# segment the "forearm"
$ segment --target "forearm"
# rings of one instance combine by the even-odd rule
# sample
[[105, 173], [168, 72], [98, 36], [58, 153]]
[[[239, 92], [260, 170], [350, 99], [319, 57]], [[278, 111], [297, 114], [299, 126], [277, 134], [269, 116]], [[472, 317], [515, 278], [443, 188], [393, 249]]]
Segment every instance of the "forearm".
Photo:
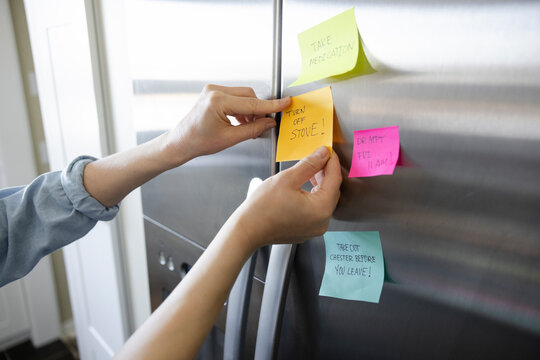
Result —
[[85, 169], [83, 180], [87, 192], [105, 206], [110, 207], [116, 205], [128, 194], [136, 188], [163, 172], [180, 165], [190, 159], [182, 156], [182, 149], [168, 147], [167, 132], [157, 138], [129, 150], [112, 155], [88, 164]]
[[[253, 90], [249, 88], [233, 88], [211, 85], [206, 87], [195, 106], [177, 126], [156, 139], [130, 150], [107, 157], [88, 165], [84, 174], [84, 185], [89, 194], [107, 207], [116, 205], [131, 191], [162, 172], [182, 164], [197, 156], [215, 153], [247, 139], [259, 136], [262, 132], [275, 126], [276, 121], [263, 115], [281, 111], [290, 104], [290, 98], [275, 100], [263, 100], [257, 99]], [[234, 126], [229, 122], [228, 114], [243, 120], [242, 126]], [[256, 116], [254, 121], [246, 121], [246, 117], [252, 119]]]
[[226, 300], [235, 280], [243, 265], [255, 249], [251, 244], [253, 243], [242, 230], [237, 217], [233, 215], [221, 230], [188, 274], [166, 300], [128, 341], [117, 358], [158, 359], [194, 359], [205, 338], [213, 325]]
[[[129, 340], [117, 357], [123, 359], [193, 359], [216, 319], [243, 265], [256, 248], [271, 243], [287, 243], [301, 241], [307, 237], [321, 236], [327, 229], [329, 219], [339, 199], [339, 186], [341, 182], [341, 168], [337, 156], [334, 152], [329, 160], [330, 154], [326, 147], [322, 147], [291, 168], [264, 181], [233, 214], [195, 265], [167, 299]], [[316, 182], [317, 190], [313, 192], [302, 191], [302, 185], [317, 174], [321, 175]]]

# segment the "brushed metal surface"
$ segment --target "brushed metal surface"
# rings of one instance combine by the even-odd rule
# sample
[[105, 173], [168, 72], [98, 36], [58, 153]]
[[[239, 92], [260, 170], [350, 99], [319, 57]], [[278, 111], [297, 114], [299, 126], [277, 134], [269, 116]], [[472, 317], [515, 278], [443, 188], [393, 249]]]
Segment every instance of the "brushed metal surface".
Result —
[[[258, 138], [240, 144], [216, 154], [195, 159], [175, 169], [168, 171], [145, 184], [142, 188], [143, 210], [145, 215], [175, 231], [195, 241], [204, 247], [208, 245], [224, 223], [232, 213], [245, 199], [250, 180], [255, 177], [264, 179], [270, 175], [269, 154], [270, 142], [265, 138]], [[139, 133], [139, 142], [143, 142], [157, 135], [158, 131]]]
[[[295, 95], [331, 84], [336, 114], [334, 149], [340, 157], [345, 177], [351, 163], [353, 130], [399, 124], [402, 148], [401, 164], [393, 176], [344, 180], [340, 202], [331, 224], [330, 230], [380, 230], [388, 272], [396, 283], [385, 283], [379, 305], [319, 297], [318, 292], [324, 269], [324, 243], [318, 238], [297, 247], [283, 322], [278, 358], [346, 358], [415, 359], [536, 358], [540, 351], [540, 86], [540, 3], [535, 1], [412, 1], [284, 1], [283, 12], [282, 75], [285, 88], [299, 75], [300, 60], [296, 34], [354, 5], [366, 53], [379, 73], [342, 80], [332, 79], [284, 90], [284, 95]], [[163, 175], [142, 187], [145, 217], [170, 235], [147, 229], [147, 241], [170, 237], [170, 243], [183, 243], [182, 236], [195, 241], [178, 256], [198, 257], [196, 249], [204, 248], [244, 197], [251, 177], [268, 177], [272, 172], [272, 133], [264, 138], [250, 141], [219, 154], [198, 159]], [[201, 65], [186, 82], [139, 81], [140, 96], [160, 96], [160, 86], [166, 94], [191, 94], [201, 86], [205, 70]], [[263, 283], [255, 280], [248, 321], [246, 356], [252, 359]], [[256, 83], [258, 94], [269, 98], [272, 79], [241, 79], [242, 84]], [[260, 251], [254, 275], [264, 281], [269, 250]], [[150, 139], [166, 127], [139, 128], [139, 141]], [[271, 41], [250, 41], [250, 51], [271, 51]], [[149, 251], [149, 269], [152, 282], [175, 282], [151, 267]], [[218, 35], [241, 42], [243, 38], [218, 28]], [[238, 74], [224, 70], [224, 83], [232, 84]], [[257, 12], [256, 18], [269, 15], [270, 1], [267, 13]]]
[[[205, 249], [230, 215], [245, 199], [250, 180], [254, 177], [266, 178], [270, 175], [271, 169], [268, 151], [269, 141], [264, 137], [237, 145], [218, 154], [202, 157], [161, 175], [142, 186], [143, 213], [149, 218], [174, 232], [195, 242]], [[255, 269], [255, 276], [264, 281], [269, 257], [269, 247], [264, 247], [258, 251]], [[158, 135], [159, 131], [138, 132], [138, 143], [142, 143]], [[147, 237], [146, 241], [154, 241]]]
[[458, 75], [423, 74], [409, 75], [375, 74], [332, 84], [335, 107], [337, 137], [334, 148], [340, 157], [345, 174], [350, 166], [354, 130], [393, 125], [400, 126], [402, 166], [397, 167], [393, 176], [343, 180], [341, 199], [331, 224], [331, 230], [380, 230], [389, 275], [411, 294], [505, 324], [509, 327], [534, 332], [540, 338], [540, 172], [540, 84], [525, 78], [494, 79], [482, 76], [462, 78]]
[[[473, 300], [452, 304], [436, 300], [422, 292], [417, 292], [408, 284], [400, 281], [396, 284], [385, 283], [379, 304], [364, 303], [317, 296], [324, 269], [324, 242], [319, 237], [306, 245], [298, 246], [286, 306], [278, 355], [279, 359], [488, 359], [537, 359], [540, 352], [538, 334], [479, 313], [472, 310]], [[407, 269], [416, 259], [414, 255], [402, 256], [408, 266], [395, 267], [394, 253], [387, 251], [388, 235], [380, 231], [388, 265], [394, 264], [394, 271], [389, 272], [394, 276], [397, 270]], [[436, 264], [432, 264], [430, 271], [438, 271]], [[440, 284], [445, 285], [447, 279], [441, 279]], [[460, 289], [456, 287], [453, 293], [459, 293]]]
[[[220, 84], [228, 86], [252, 86], [259, 97], [270, 98], [272, 89], [273, 50], [272, 43], [273, 35], [272, 0], [251, 2], [241, 1], [198, 1], [132, 1], [126, 5], [128, 33], [130, 37], [129, 47], [133, 81], [135, 127], [139, 137], [139, 142], [143, 142], [175, 126], [191, 109], [205, 84]], [[271, 131], [267, 131], [261, 138], [249, 141], [220, 153], [196, 159], [154, 180], [142, 187], [144, 214], [152, 219], [206, 247], [232, 212], [245, 198], [249, 182], [253, 177], [268, 178], [274, 167], [268, 160], [272, 155]]]
[[297, 41], [297, 34], [354, 6], [358, 28], [367, 55], [377, 70], [390, 70], [396, 72], [465, 73], [474, 74], [480, 72], [493, 74], [504, 73], [529, 72], [537, 74], [540, 66], [540, 42], [536, 41], [540, 29], [540, 2], [525, 0], [512, 1], [458, 0], [348, 0], [342, 1], [284, 0], [283, 11], [283, 83], [285, 87], [292, 83], [300, 73], [301, 59]]
[[[149, 219], [145, 219], [144, 223], [145, 227], [145, 237], [152, 241], [146, 241], [147, 263], [149, 276], [151, 307], [152, 311], [156, 310], [163, 301], [174, 289], [187, 273], [201, 255], [204, 249], [196, 244], [181, 238]], [[226, 307], [224, 306], [213, 328], [203, 344], [199, 353], [198, 359], [223, 359], [223, 352], [224, 336], [226, 317]], [[161, 253], [165, 256], [166, 260], [170, 258], [174, 266], [174, 270], [170, 270], [167, 263], [162, 265], [159, 260]]]
[[[178, 284], [203, 253], [204, 249], [196, 244], [169, 231], [158, 223], [146, 218], [144, 222], [145, 226], [145, 237], [153, 241], [147, 241], [146, 248], [150, 282], [151, 306], [153, 311], [161, 304], [164, 299]], [[167, 259], [171, 257], [174, 265], [174, 270], [170, 271], [166, 264], [161, 264], [159, 259], [162, 252]], [[217, 325], [223, 332], [225, 329], [225, 312], [222, 310]]]
[[[167, 295], [177, 286], [186, 274], [185, 270], [190, 268], [200, 256], [204, 249], [195, 243], [172, 232], [153, 220], [145, 218], [145, 238], [152, 240], [146, 242], [147, 259], [148, 263], [151, 301], [152, 312], [158, 307]], [[250, 359], [254, 357], [256, 336], [262, 296], [265, 283], [255, 278], [251, 284], [245, 341], [244, 352], [245, 358]], [[225, 305], [218, 318], [214, 327], [201, 348], [198, 358], [203, 359], [223, 359], [224, 335], [227, 311], [227, 307]], [[161, 265], [159, 261], [160, 252], [164, 253], [165, 257], [171, 257], [175, 266], [175, 271], [170, 271], [166, 265]]]
[[[145, 142], [172, 127], [191, 109], [205, 84], [212, 83], [230, 86], [251, 86], [260, 98], [270, 98], [276, 86], [273, 80], [273, 35], [272, 0], [254, 2], [238, 1], [167, 1], [132, 2], [129, 7], [128, 27], [133, 36], [131, 47], [134, 87], [134, 114], [139, 143]], [[260, 138], [250, 140], [216, 154], [197, 158], [152, 180], [142, 187], [143, 212], [147, 217], [206, 248], [229, 216], [245, 198], [250, 180], [255, 177], [266, 179], [275, 171], [272, 160], [275, 136], [272, 131], [267, 131]], [[255, 276], [264, 279], [269, 250], [265, 249], [259, 252]]]
[[[296, 95], [331, 84], [335, 104], [334, 149], [340, 157], [344, 176], [341, 198], [329, 230], [355, 231], [380, 230], [388, 274], [397, 283], [385, 283], [379, 305], [317, 296], [324, 267], [324, 244], [320, 238], [298, 246], [288, 295], [279, 358], [421, 358], [536, 358], [540, 352], [540, 84], [538, 57], [540, 46], [530, 35], [540, 33], [539, 3], [535, 2], [500, 3], [428, 1], [424, 2], [345, 2], [325, 4], [285, 0], [283, 29], [284, 57], [284, 87], [292, 83], [299, 72], [299, 53], [284, 50], [296, 46], [296, 33], [354, 5], [360, 33], [378, 73], [341, 80], [330, 79], [284, 90], [284, 95]], [[393, 176], [353, 179], [346, 178], [352, 158], [353, 130], [399, 125], [401, 142], [401, 161]], [[511, 46], [515, 53], [507, 54], [504, 46]]]

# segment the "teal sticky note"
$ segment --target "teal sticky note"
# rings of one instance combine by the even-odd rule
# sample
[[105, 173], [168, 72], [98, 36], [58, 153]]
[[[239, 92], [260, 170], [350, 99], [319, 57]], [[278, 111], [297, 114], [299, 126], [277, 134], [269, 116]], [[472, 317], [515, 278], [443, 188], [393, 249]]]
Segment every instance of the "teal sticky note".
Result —
[[345, 299], [378, 303], [384, 282], [384, 261], [379, 231], [367, 231], [365, 232], [328, 232], [324, 234], [326, 253], [326, 265], [319, 295]]

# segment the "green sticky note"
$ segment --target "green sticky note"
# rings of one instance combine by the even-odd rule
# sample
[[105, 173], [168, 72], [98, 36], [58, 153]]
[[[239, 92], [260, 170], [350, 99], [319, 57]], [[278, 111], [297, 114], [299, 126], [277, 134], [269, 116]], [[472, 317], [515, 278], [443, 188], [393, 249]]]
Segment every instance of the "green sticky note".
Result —
[[365, 232], [327, 232], [324, 236], [326, 251], [326, 265], [319, 295], [351, 300], [363, 301], [375, 303], [379, 302], [384, 280], [384, 261], [380, 238], [378, 231], [369, 231]]
[[[302, 61], [302, 65], [301, 72], [298, 78], [291, 86], [300, 85], [328, 77], [342, 74], [353, 70], [359, 59], [359, 54], [361, 54], [360, 59], [366, 61], [362, 50], [354, 12], [354, 8], [352, 8], [334, 17], [299, 34], [298, 37]], [[369, 70], [371, 68], [368, 63]]]

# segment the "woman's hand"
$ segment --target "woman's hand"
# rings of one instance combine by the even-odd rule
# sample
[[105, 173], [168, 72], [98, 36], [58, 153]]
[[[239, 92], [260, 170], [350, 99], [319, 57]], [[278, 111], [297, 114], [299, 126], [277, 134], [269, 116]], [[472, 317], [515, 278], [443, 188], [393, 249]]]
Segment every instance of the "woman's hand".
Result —
[[[117, 359], [191, 359], [195, 358], [204, 340], [214, 323], [225, 302], [237, 276], [245, 262], [258, 247], [272, 243], [300, 242], [310, 237], [321, 235], [326, 231], [330, 217], [336, 206], [340, 194], [339, 189], [342, 180], [338, 157], [335, 153], [330, 156], [328, 148], [322, 147], [291, 168], [267, 179], [235, 212], [224, 225], [187, 275], [154, 313], [135, 333], [117, 355]], [[300, 188], [309, 179], [315, 187], [309, 193]]]
[[[207, 85], [193, 108], [180, 123], [166, 134], [166, 147], [169, 151], [169, 156], [177, 160], [177, 163], [182, 163], [201, 155], [213, 154], [247, 139], [259, 137], [265, 130], [275, 127], [276, 123], [274, 119], [265, 116], [269, 114], [279, 112], [286, 108], [290, 103], [290, 97], [278, 100], [262, 100], [257, 98], [252, 88], [246, 87], [226, 87], [215, 85]], [[236, 126], [232, 125], [228, 116], [234, 116], [241, 125]]]
[[[259, 187], [237, 210], [231, 217], [236, 223], [237, 227], [246, 233], [245, 237], [250, 243], [245, 245], [252, 250], [264, 245], [278, 243], [302, 242], [311, 237], [322, 235], [327, 229], [330, 218], [338, 202], [340, 194], [339, 188], [342, 181], [339, 159], [335, 153], [330, 156], [329, 150], [325, 147], [321, 147], [312, 154], [304, 158], [293, 167], [267, 179]], [[301, 189], [302, 185], [309, 180], [314, 186], [310, 193]]]
[[[251, 88], [243, 87], [225, 87], [208, 84], [191, 112], [176, 127], [160, 136], [129, 150], [115, 154], [88, 164], [84, 172], [84, 185], [89, 194], [106, 206], [115, 206], [132, 190], [165, 171], [181, 165], [197, 156], [215, 153], [249, 138], [255, 138], [264, 131], [275, 126], [275, 120], [264, 115], [281, 111], [290, 104], [290, 98], [278, 100], [259, 100]], [[233, 126], [227, 116], [235, 116], [240, 123], [240, 126]]]

